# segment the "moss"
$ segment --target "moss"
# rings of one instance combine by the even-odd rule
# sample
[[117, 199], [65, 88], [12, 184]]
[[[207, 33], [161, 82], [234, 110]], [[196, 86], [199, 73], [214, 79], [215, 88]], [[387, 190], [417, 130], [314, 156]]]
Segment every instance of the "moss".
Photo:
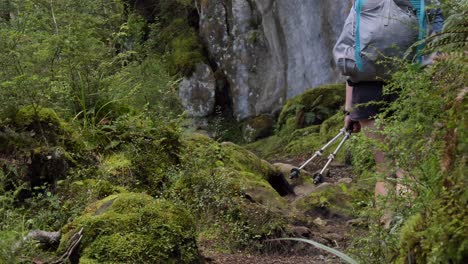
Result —
[[263, 179], [267, 180], [269, 175], [276, 173], [276, 169], [264, 160], [259, 159], [256, 155], [244, 148], [232, 143], [222, 143], [222, 160], [226, 165], [239, 171], [249, 172], [255, 175], [260, 175]]
[[123, 153], [115, 153], [105, 157], [101, 163], [100, 168], [100, 172], [105, 175], [109, 175], [111, 180], [113, 178], [119, 180], [128, 177], [131, 173], [130, 168], [133, 162]]
[[248, 121], [247, 122], [244, 126], [243, 136], [245, 141], [247, 142], [251, 142], [260, 138], [263, 138], [271, 135], [273, 132], [274, 121], [272, 117], [268, 115], [260, 115]]
[[243, 148], [232, 143], [224, 143], [220, 144], [203, 135], [196, 134], [184, 138], [183, 143], [185, 147], [181, 159], [182, 166], [187, 168], [172, 186], [171, 191], [177, 199], [181, 199], [181, 203], [189, 205], [198, 217], [203, 220], [199, 225], [204, 237], [208, 234], [217, 234], [222, 238], [216, 240], [220, 247], [232, 249], [243, 247], [252, 247], [264, 238], [279, 234], [285, 227], [284, 215], [287, 215], [288, 206], [286, 200], [269, 184], [268, 180], [276, 171], [273, 167]]
[[202, 53], [201, 45], [194, 31], [191, 30], [185, 35], [174, 38], [171, 43], [171, 47], [172, 51], [169, 57], [172, 64], [174, 68], [175, 72], [180, 72], [186, 76], [190, 75], [194, 72], [196, 64], [204, 60]]
[[421, 259], [421, 252], [422, 254], [421, 246], [421, 242], [423, 235], [422, 231], [424, 230], [424, 222], [421, 214], [418, 213], [414, 215], [407, 220], [405, 224], [402, 228], [400, 232], [400, 249], [401, 247], [399, 259], [396, 263], [407, 263], [406, 259], [411, 259], [417, 256]]
[[287, 144], [286, 139], [277, 135], [274, 135], [267, 138], [261, 139], [249, 144], [243, 146], [250, 151], [254, 152], [257, 155], [262, 158], [271, 160], [278, 159], [278, 157], [284, 156], [284, 146]]
[[130, 193], [123, 193], [110, 196], [87, 207], [84, 214], [68, 225], [62, 230], [64, 234], [59, 248], [63, 250], [72, 234], [83, 228], [84, 234], [81, 246], [83, 250], [83, 258], [87, 261], [96, 261], [100, 263], [128, 263], [136, 260], [140, 263], [196, 263], [200, 261], [195, 240], [195, 227], [194, 220], [186, 210], [164, 200], [156, 200], [146, 194]]
[[36, 108], [32, 106], [27, 106], [20, 109], [17, 113], [15, 117], [15, 122], [17, 126], [23, 127], [27, 127], [37, 122], [48, 124], [55, 127], [60, 128], [64, 120], [61, 120], [53, 109], [47, 108], [38, 107]]
[[351, 198], [348, 193], [348, 190], [342, 186], [329, 184], [331, 185], [322, 186], [317, 190], [313, 192], [308, 196], [298, 201], [297, 206], [298, 209], [305, 212], [308, 215], [323, 215], [327, 217], [330, 215], [348, 216], [353, 214]]
[[326, 85], [313, 88], [298, 96], [287, 101], [282, 110], [278, 120], [277, 129], [278, 133], [283, 134], [287, 134], [298, 128], [301, 128], [306, 126], [320, 124], [338, 111], [338, 110], [344, 103], [344, 84], [334, 84], [332, 85]]

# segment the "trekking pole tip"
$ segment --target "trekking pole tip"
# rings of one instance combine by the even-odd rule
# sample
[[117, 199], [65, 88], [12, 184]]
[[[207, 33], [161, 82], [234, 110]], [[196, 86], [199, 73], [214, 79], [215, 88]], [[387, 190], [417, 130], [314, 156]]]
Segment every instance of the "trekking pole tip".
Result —
[[319, 173], [315, 173], [313, 176], [313, 183], [317, 185], [317, 184], [321, 183], [323, 179], [323, 175], [322, 174], [318, 172]]
[[292, 179], [298, 178], [300, 174], [300, 170], [297, 168], [293, 168], [291, 171], [289, 178]]

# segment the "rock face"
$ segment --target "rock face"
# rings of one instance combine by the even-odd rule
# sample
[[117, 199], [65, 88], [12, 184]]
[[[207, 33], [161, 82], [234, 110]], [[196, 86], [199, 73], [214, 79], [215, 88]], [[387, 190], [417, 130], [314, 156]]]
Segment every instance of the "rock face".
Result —
[[200, 63], [196, 67], [195, 71], [190, 78], [184, 78], [179, 87], [179, 96], [183, 105], [191, 117], [204, 117], [213, 114], [215, 102], [215, 79], [212, 70], [208, 65]]
[[307, 89], [321, 84], [336, 82], [342, 78], [333, 65], [332, 48], [341, 30], [351, 4], [346, 1], [335, 0], [206, 0], [200, 2], [200, 35], [207, 49], [213, 67], [224, 75], [227, 80], [226, 88], [231, 99], [234, 116], [239, 120], [265, 113], [269, 113], [279, 110], [285, 100], [301, 93]]

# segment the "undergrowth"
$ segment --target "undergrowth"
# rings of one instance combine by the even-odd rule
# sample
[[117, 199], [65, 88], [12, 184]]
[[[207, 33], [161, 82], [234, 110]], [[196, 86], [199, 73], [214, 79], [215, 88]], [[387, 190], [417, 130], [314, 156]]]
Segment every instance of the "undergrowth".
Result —
[[[362, 216], [372, 220], [366, 236], [356, 239], [351, 246], [351, 251], [362, 261], [369, 263], [464, 263], [468, 257], [468, 216], [466, 212], [467, 197], [465, 172], [467, 146], [466, 105], [467, 60], [463, 50], [452, 45], [438, 46], [440, 52], [437, 61], [433, 64], [424, 68], [416, 64], [400, 62], [399, 71], [394, 74], [390, 83], [384, 88], [386, 93], [398, 93], [399, 97], [388, 109], [388, 114], [382, 114], [377, 120], [378, 126], [383, 129], [373, 131], [385, 139], [383, 143], [370, 140], [360, 140], [354, 152], [354, 165], [361, 174], [360, 179], [375, 181], [375, 177], [387, 177], [400, 170], [406, 176], [402, 179], [388, 179], [390, 192], [381, 207], [382, 211], [371, 208], [362, 211]], [[388, 170], [386, 175], [372, 175], [365, 171], [373, 167], [368, 158], [368, 150], [373, 148], [380, 149], [386, 153]], [[393, 211], [393, 222], [388, 230], [376, 223], [385, 211]], [[394, 187], [402, 186], [408, 191], [403, 193]], [[443, 32], [451, 32], [448, 24]], [[460, 0], [452, 3], [461, 4]]]

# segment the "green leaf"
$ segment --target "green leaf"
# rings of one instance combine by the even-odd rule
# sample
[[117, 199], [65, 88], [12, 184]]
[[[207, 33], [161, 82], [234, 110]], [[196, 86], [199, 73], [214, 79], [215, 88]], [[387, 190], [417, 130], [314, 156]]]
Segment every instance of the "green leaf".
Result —
[[305, 239], [299, 238], [280, 238], [276, 239], [269, 240], [271, 241], [295, 241], [307, 243], [312, 245], [318, 248], [322, 249], [339, 257], [343, 260], [350, 264], [358, 264], [358, 262], [347, 255], [339, 251], [312, 240]]

